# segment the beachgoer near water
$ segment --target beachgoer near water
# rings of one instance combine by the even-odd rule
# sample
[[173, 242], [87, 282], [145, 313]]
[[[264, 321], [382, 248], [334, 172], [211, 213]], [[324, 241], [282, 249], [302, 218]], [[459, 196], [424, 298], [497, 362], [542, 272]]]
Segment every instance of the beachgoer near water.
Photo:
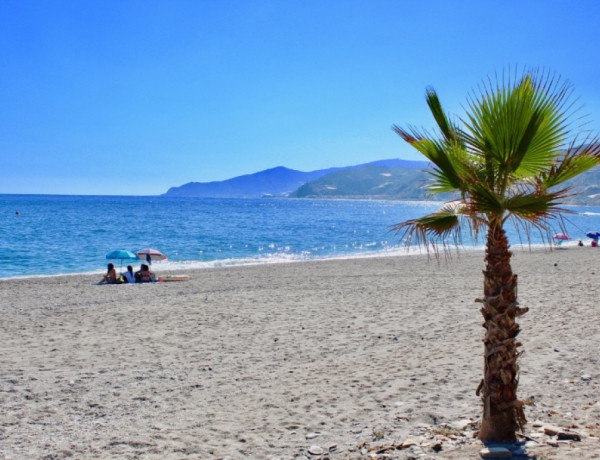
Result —
[[125, 283], [135, 283], [135, 275], [133, 271], [133, 267], [130, 265], [127, 266], [127, 271], [125, 271], [122, 275], [123, 279]]
[[135, 273], [135, 281], [139, 283], [143, 283], [154, 282], [156, 279], [154, 273], [149, 270], [149, 266], [145, 264], [141, 264], [140, 270]]
[[117, 274], [113, 264], [112, 263], [108, 263], [107, 268], [107, 272], [102, 279], [99, 284], [107, 283], [108, 284], [113, 284], [117, 283]]

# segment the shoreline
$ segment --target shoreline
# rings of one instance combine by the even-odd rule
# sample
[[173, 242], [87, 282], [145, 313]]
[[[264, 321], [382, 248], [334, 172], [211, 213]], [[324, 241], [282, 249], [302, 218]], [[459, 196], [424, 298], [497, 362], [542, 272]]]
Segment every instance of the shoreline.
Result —
[[[1, 350], [0, 456], [7, 458], [41, 457], [112, 458], [257, 458], [305, 456], [319, 458], [309, 452], [330, 452], [330, 458], [368, 458], [369, 448], [414, 442], [414, 446], [389, 451], [395, 458], [422, 453], [441, 458], [473, 458], [483, 446], [471, 437], [481, 410], [475, 391], [482, 374], [481, 314], [474, 298], [481, 296], [483, 253], [467, 251], [449, 259], [420, 256], [378, 257], [189, 270], [190, 281], [157, 284], [90, 286], [97, 276], [83, 275], [1, 280], [0, 307], [4, 345]], [[588, 247], [513, 252], [513, 271], [519, 275], [519, 300], [531, 310], [520, 319], [522, 348], [520, 398], [526, 401], [527, 435], [540, 441], [526, 452], [545, 458], [590, 458], [600, 447], [599, 357], [600, 319], [597, 303], [600, 287], [594, 278], [599, 253]], [[573, 427], [583, 438], [551, 447], [532, 422]], [[431, 449], [438, 442], [442, 448], [437, 453]]]
[[[159, 261], [155, 262], [152, 267], [159, 273], [181, 272], [186, 270], [191, 271], [200, 271], [224, 268], [274, 265], [292, 263], [303, 263], [320, 262], [332, 260], [347, 260], [384, 257], [397, 257], [427, 255], [424, 253], [417, 253], [421, 248], [416, 247], [407, 249], [401, 248], [339, 255], [325, 256], [309, 259], [299, 255], [282, 253], [280, 257], [276, 257], [229, 259], [222, 259], [210, 261]], [[105, 267], [92, 270], [80, 272], [57, 273], [26, 275], [20, 275], [9, 277], [0, 277], [0, 282], [21, 279], [34, 279], [50, 277], [73, 276], [102, 276], [106, 271]], [[136, 266], [146, 262], [140, 259], [133, 262], [124, 263], [123, 268], [130, 264]], [[461, 252], [482, 250], [481, 246], [470, 248], [460, 248]], [[106, 260], [107, 264], [112, 260]]]
[[[292, 263], [305, 263], [344, 260], [397, 257], [417, 257], [421, 256], [428, 257], [427, 249], [416, 246], [410, 247], [397, 247], [389, 249], [339, 255], [325, 256], [309, 259], [295, 254], [284, 254], [280, 257], [248, 258], [236, 259], [225, 259], [209, 261], [156, 261], [152, 267], [158, 273], [169, 274], [173, 272], [179, 274], [183, 271], [201, 271], [222, 268], [274, 265]], [[106, 271], [105, 267], [79, 272], [53, 273], [26, 275], [18, 275], [7, 277], [0, 277], [0, 283], [11, 280], [34, 279], [41, 279], [50, 277], [73, 276], [102, 276]], [[530, 245], [524, 244], [516, 244], [510, 248], [515, 252], [552, 251], [576, 246], [576, 242], [572, 241], [560, 246], [552, 246], [538, 243]], [[475, 246], [458, 246], [448, 245], [447, 253], [452, 254], [452, 258], [459, 258], [462, 253], [481, 252], [486, 250], [483, 244]], [[136, 266], [144, 262], [142, 259], [134, 262], [124, 263], [123, 268], [130, 264]], [[429, 250], [429, 257], [435, 258], [435, 251]], [[444, 258], [445, 250], [439, 249], [440, 257]], [[111, 261], [106, 259], [106, 263]]]

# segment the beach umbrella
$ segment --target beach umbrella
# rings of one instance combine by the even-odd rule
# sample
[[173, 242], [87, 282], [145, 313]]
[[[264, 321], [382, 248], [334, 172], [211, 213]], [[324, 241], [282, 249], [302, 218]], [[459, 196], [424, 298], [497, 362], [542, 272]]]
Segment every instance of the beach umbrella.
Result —
[[151, 248], [146, 248], [136, 251], [137, 258], [142, 260], [146, 260], [151, 266], [152, 260], [158, 260], [158, 261], [167, 259], [167, 257], [159, 251], [155, 249]]
[[586, 236], [591, 239], [597, 241], [600, 237], [600, 232], [589, 232], [585, 234], [587, 235]]
[[562, 244], [563, 241], [570, 240], [570, 237], [567, 235], [563, 233], [557, 233], [553, 235], [553, 237], [556, 241], [557, 246], [558, 245]]
[[133, 252], [125, 250], [114, 250], [106, 254], [106, 259], [113, 260], [120, 260], [120, 268], [122, 268], [123, 259], [124, 260], [133, 260], [137, 259], [137, 256]]

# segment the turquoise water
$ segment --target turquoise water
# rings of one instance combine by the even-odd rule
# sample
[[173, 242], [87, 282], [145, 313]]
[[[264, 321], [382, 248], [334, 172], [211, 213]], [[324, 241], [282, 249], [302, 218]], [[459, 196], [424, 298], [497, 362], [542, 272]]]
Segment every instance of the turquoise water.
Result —
[[[409, 202], [387, 201], [183, 198], [151, 197], [19, 195], [0, 195], [0, 278], [90, 272], [106, 269], [105, 254], [114, 249], [138, 250], [147, 247], [156, 248], [168, 256], [168, 261], [156, 263], [155, 268], [179, 269], [253, 263], [273, 263], [290, 260], [307, 260], [337, 257], [356, 257], [377, 253], [404, 252], [404, 244], [388, 229], [392, 224], [431, 212], [440, 207], [438, 202]], [[585, 238], [585, 231], [600, 230], [600, 207], [571, 208], [575, 213], [568, 217], [567, 232], [574, 238]], [[541, 243], [541, 238], [533, 233], [532, 243]], [[518, 243], [518, 235], [513, 232], [511, 242]], [[465, 241], [468, 246], [478, 242]]]

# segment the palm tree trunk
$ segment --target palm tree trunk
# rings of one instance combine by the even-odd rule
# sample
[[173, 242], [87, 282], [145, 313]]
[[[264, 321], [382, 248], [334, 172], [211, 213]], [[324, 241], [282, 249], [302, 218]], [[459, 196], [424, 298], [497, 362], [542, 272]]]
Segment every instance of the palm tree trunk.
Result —
[[484, 377], [477, 390], [477, 394], [481, 396], [483, 404], [483, 415], [479, 435], [479, 440], [510, 442], [516, 441], [516, 428], [522, 428], [526, 422], [523, 410], [523, 403], [517, 399], [518, 375], [519, 370], [517, 359], [521, 353], [517, 349], [521, 344], [515, 339], [521, 329], [515, 320], [529, 309], [519, 307], [517, 301], [517, 276], [513, 274], [510, 262], [511, 253], [503, 226], [499, 222], [489, 227], [487, 238], [484, 278], [484, 297], [481, 301], [483, 305], [481, 312], [484, 318], [483, 326], [486, 330], [484, 340]]

